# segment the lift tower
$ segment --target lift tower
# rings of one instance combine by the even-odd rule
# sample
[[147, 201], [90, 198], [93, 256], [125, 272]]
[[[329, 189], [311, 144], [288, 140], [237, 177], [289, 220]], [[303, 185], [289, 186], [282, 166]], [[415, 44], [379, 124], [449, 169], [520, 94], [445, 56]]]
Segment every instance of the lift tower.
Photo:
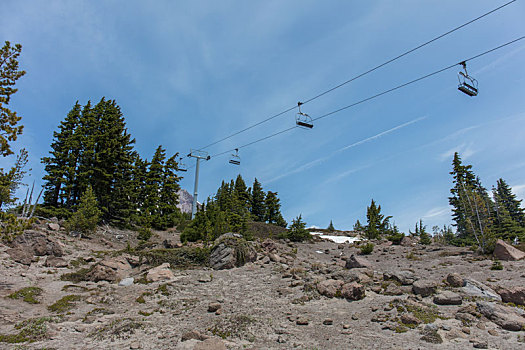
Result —
[[199, 174], [200, 164], [200, 160], [208, 160], [211, 158], [206, 151], [196, 150], [191, 149], [189, 155], [188, 153], [188, 157], [191, 157], [196, 158], [196, 162], [195, 181], [193, 198], [192, 209], [191, 219], [193, 219], [195, 216], [197, 209], [197, 204], [198, 186]]

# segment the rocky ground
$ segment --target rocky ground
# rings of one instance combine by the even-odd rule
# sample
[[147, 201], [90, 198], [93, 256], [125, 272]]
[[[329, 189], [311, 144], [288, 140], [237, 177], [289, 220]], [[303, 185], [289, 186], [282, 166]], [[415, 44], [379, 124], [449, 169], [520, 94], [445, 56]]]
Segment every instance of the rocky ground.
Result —
[[308, 243], [294, 243], [260, 238], [249, 245], [233, 236], [216, 243], [211, 258], [213, 266], [225, 268], [219, 270], [199, 265], [203, 258], [199, 246], [181, 247], [177, 232], [157, 232], [152, 243], [141, 251], [162, 247], [155, 254], [141, 253], [129, 248], [137, 245], [134, 232], [102, 228], [90, 239], [70, 236], [56, 223], [41, 222], [37, 228], [10, 245], [0, 244], [0, 349], [377, 349], [521, 349], [525, 348], [525, 260], [501, 262], [503, 270], [494, 270], [492, 258], [477, 255], [469, 249], [435, 245], [392, 245], [388, 242], [377, 242], [371, 255], [359, 255], [360, 249], [353, 245], [318, 240]]

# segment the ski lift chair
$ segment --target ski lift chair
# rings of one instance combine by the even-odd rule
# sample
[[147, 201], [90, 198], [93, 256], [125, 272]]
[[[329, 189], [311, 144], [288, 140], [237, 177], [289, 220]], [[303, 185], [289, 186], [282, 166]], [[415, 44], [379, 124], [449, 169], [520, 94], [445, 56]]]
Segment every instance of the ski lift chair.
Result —
[[235, 154], [232, 154], [230, 159], [229, 162], [231, 164], [236, 165], [240, 165], [240, 158], [238, 154], [238, 149], [235, 149]]
[[178, 166], [178, 170], [182, 172], [186, 172], [188, 170], [186, 165], [183, 161], [183, 159], [181, 156], [179, 159]]
[[313, 128], [313, 123], [312, 119], [308, 114], [304, 113], [301, 112], [300, 107], [303, 103], [299, 102], [298, 103], [299, 112], [296, 115], [296, 125], [300, 126], [301, 127], [310, 129]]
[[458, 86], [458, 90], [472, 97], [473, 96], [477, 96], [478, 92], [478, 83], [476, 79], [468, 75], [466, 66], [466, 62], [462, 61], [464, 62], [459, 63], [463, 66], [464, 72], [460, 71], [458, 74], [459, 85]]

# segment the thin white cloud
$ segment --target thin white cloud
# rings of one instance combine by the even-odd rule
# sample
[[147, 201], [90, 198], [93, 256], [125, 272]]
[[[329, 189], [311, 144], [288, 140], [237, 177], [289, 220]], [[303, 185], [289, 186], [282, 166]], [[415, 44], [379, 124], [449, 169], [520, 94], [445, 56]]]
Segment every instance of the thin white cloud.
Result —
[[454, 147], [442, 153], [438, 156], [441, 161], [445, 161], [450, 160], [453, 156], [455, 152], [458, 152], [461, 156], [462, 159], [465, 160], [475, 154], [476, 152], [473, 147], [473, 143], [472, 142], [470, 143], [463, 143], [460, 145]]
[[425, 213], [422, 217], [423, 218], [432, 218], [445, 216], [450, 214], [450, 207], [448, 206], [443, 206], [441, 207], [436, 207], [431, 209]]
[[[327, 156], [314, 160], [286, 173], [280, 175], [269, 180], [265, 180], [265, 183], [270, 183], [278, 180], [288, 176], [294, 174], [304, 171], [322, 163], [331, 158], [337, 154], [347, 150], [372, 141], [380, 138], [386, 135], [403, 128], [418, 122], [427, 118], [427, 116], [423, 116], [412, 120], [389, 129], [372, 136], [356, 142], [341, 148], [333, 152]], [[367, 166], [349, 170], [349, 171], [339, 174], [335, 177], [328, 181], [334, 181], [346, 176], [350, 174], [363, 169], [371, 165], [367, 165]]]

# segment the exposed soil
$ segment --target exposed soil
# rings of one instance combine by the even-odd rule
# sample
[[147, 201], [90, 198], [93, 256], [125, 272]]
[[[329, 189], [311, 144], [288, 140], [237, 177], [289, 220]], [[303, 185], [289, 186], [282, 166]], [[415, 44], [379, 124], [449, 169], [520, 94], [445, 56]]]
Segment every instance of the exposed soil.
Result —
[[[503, 307], [525, 324], [524, 308], [474, 295], [465, 287], [452, 287], [443, 281], [452, 273], [494, 289], [525, 286], [525, 261], [502, 262], [503, 270], [490, 270], [494, 263], [490, 258], [474, 254], [470, 249], [435, 245], [395, 246], [377, 241], [372, 254], [361, 257], [371, 264], [371, 268], [345, 269], [345, 259], [360, 252], [358, 247], [318, 240], [308, 243], [296, 243], [274, 240], [275, 248], [271, 253], [259, 239], [254, 242], [258, 253], [258, 260], [237, 268], [216, 271], [206, 267], [173, 268], [173, 278], [151, 283], [137, 283], [152, 266], [139, 262], [122, 277], [135, 277], [135, 283], [125, 286], [106, 281], [93, 282], [89, 281], [74, 282], [61, 280], [62, 275], [92, 266], [101, 260], [119, 256], [122, 250], [137, 245], [134, 232], [102, 227], [91, 239], [68, 236], [64, 231], [50, 231], [43, 223], [40, 230], [62, 246], [67, 267], [45, 267], [45, 256], [27, 266], [13, 261], [6, 252], [9, 247], [0, 245], [0, 349], [324, 349], [467, 349], [471, 348], [512, 349], [525, 348], [525, 331], [508, 331], [479, 311], [478, 303], [484, 302]], [[320, 294], [318, 282], [333, 279], [356, 282], [365, 289], [365, 298], [349, 302], [338, 293], [332, 298]], [[435, 289], [427, 296], [414, 294], [413, 281], [400, 282], [393, 276], [401, 272], [425, 283], [435, 282]], [[461, 296], [461, 305], [438, 305], [434, 303], [435, 294], [449, 290]], [[177, 232], [156, 232], [150, 246], [160, 245], [166, 239], [180, 244]], [[35, 293], [36, 289], [27, 290], [29, 298], [12, 294], [26, 287], [39, 287], [41, 292]]]

